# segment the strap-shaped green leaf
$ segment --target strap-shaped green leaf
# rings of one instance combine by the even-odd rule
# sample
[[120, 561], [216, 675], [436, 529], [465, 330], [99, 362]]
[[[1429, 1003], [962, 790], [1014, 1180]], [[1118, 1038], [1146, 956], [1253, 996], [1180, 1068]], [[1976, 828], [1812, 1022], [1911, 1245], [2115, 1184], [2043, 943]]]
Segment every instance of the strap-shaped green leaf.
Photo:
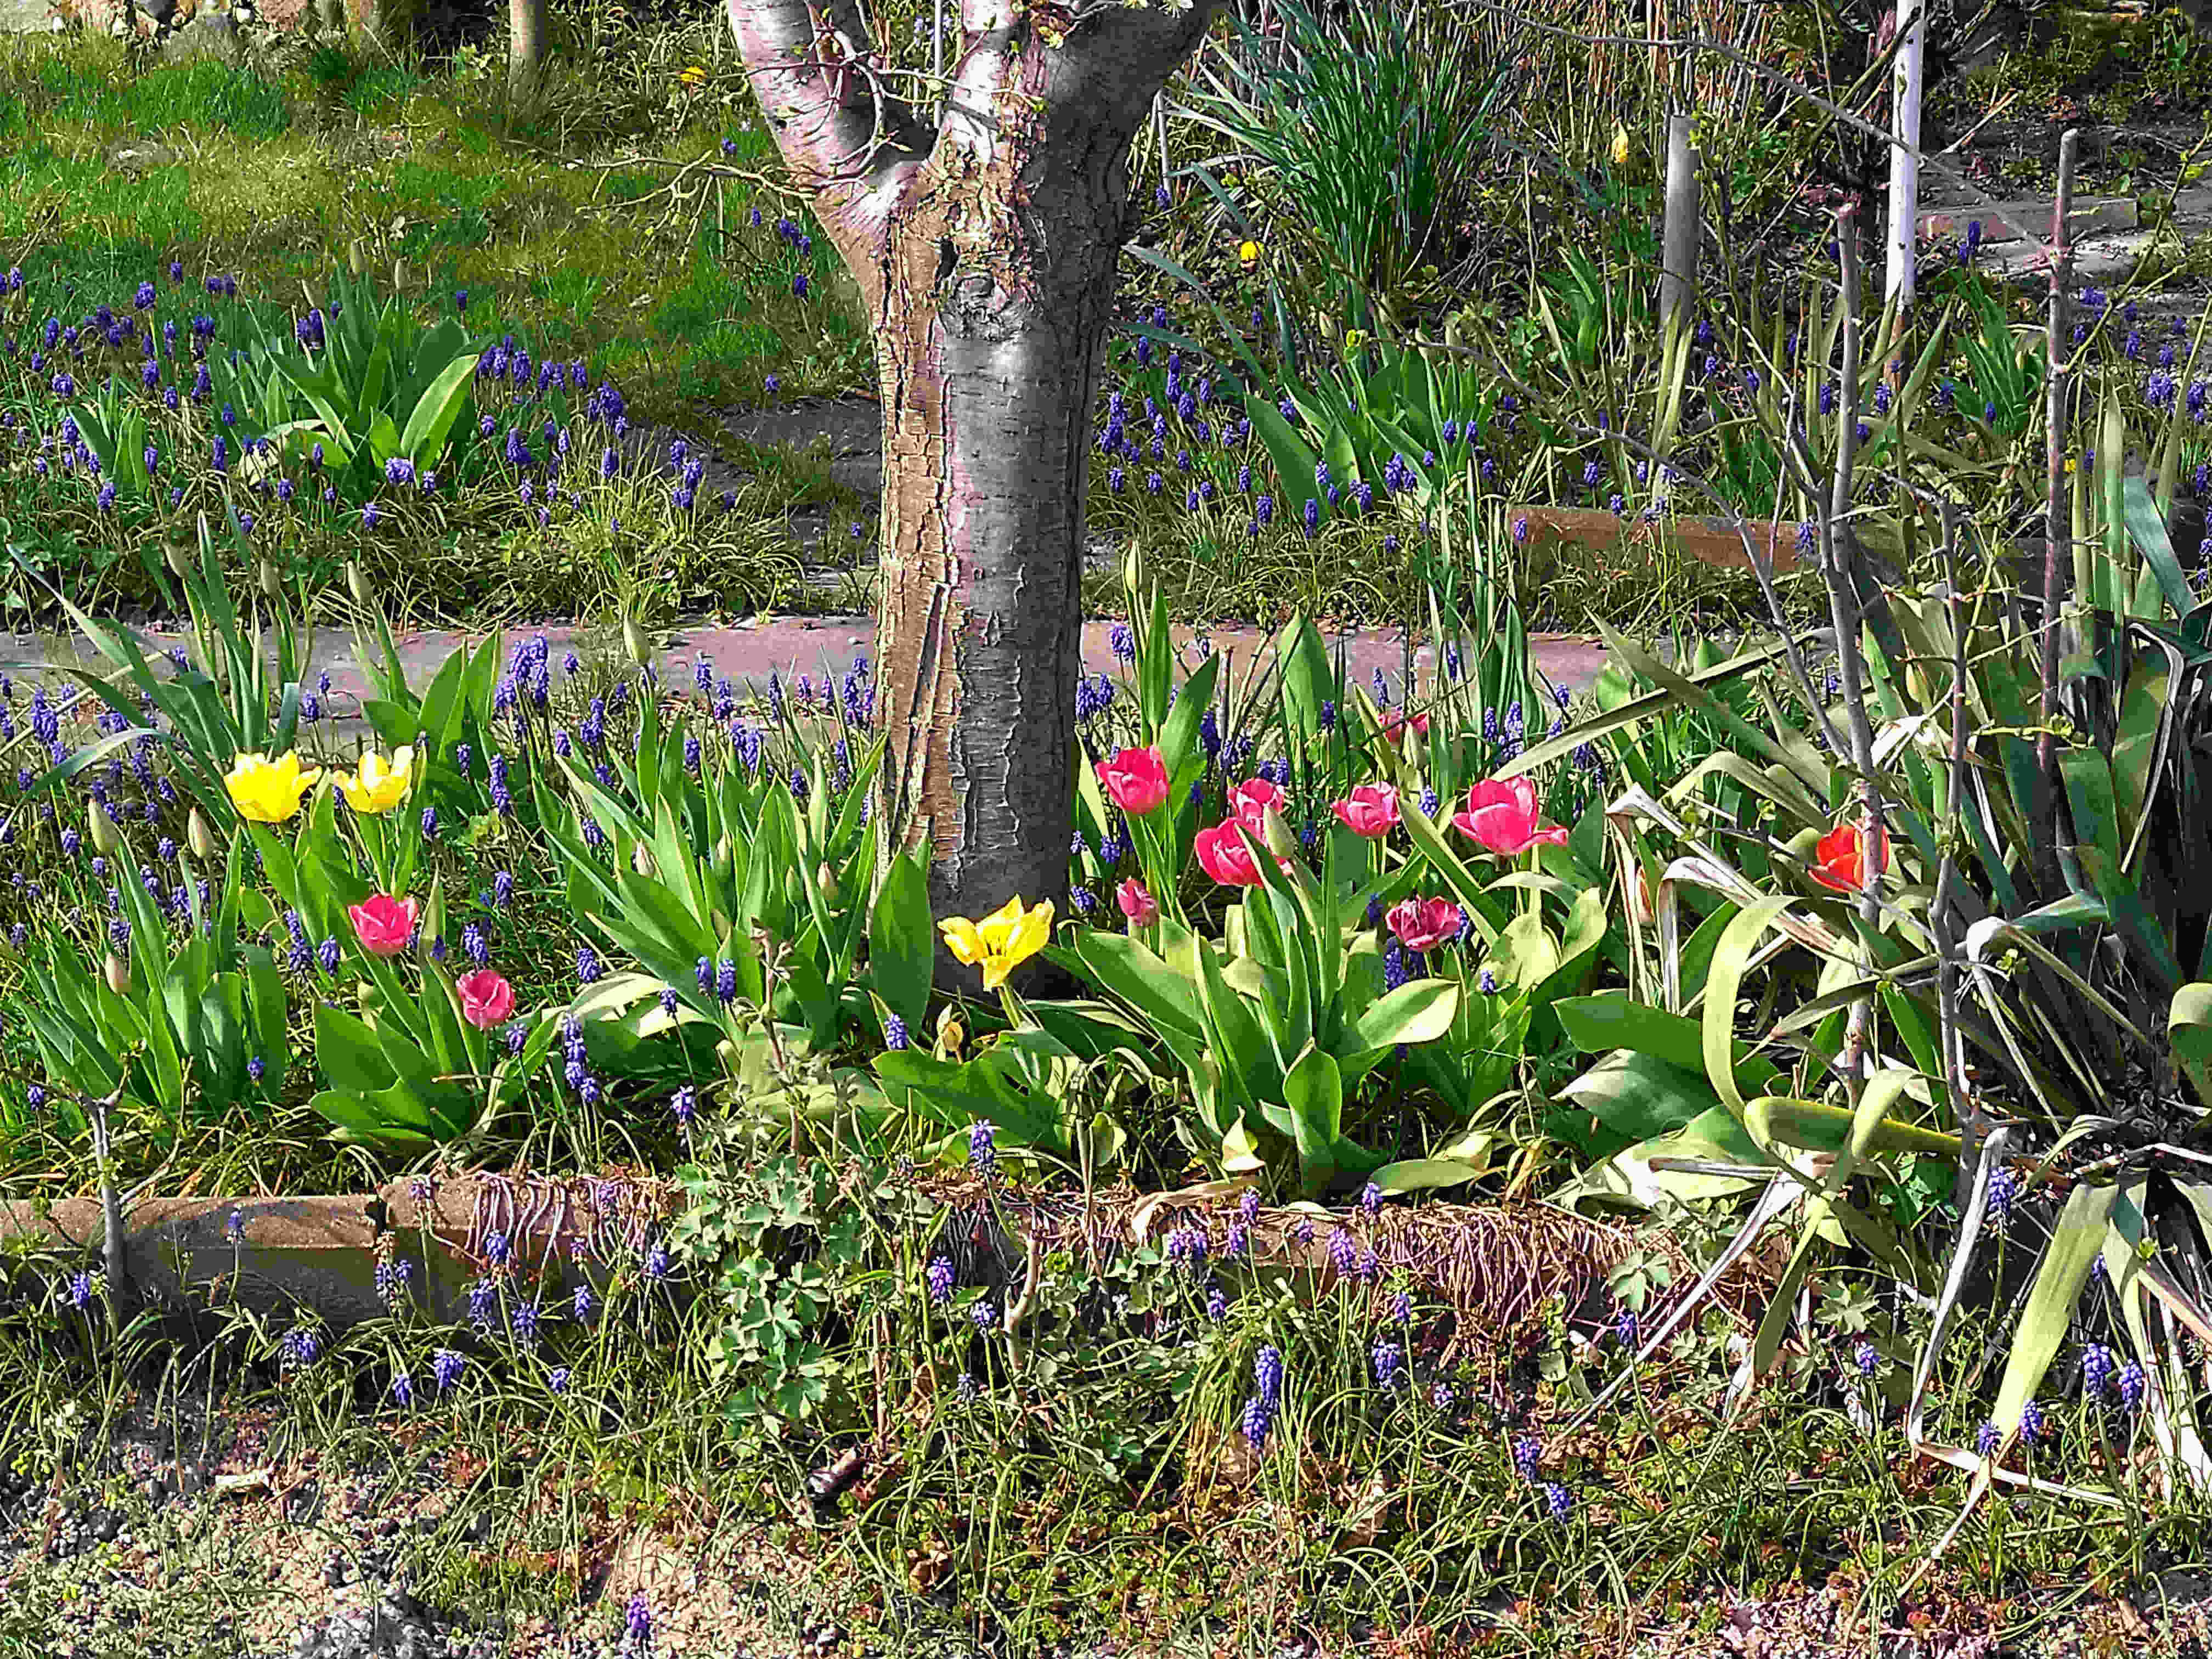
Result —
[[2115, 1187], [2077, 1185], [2057, 1219], [2023, 1310], [1999, 1385], [1992, 1419], [2008, 1439], [2017, 1433], [2024, 1407], [2034, 1395], [2063, 1340], [2079, 1297], [2106, 1237], [2117, 1193]]
[[1734, 1023], [1740, 986], [1751, 957], [1765, 935], [1792, 902], [1787, 896], [1768, 896], [1747, 906], [1729, 923], [1721, 937], [1708, 974], [1702, 1020], [1701, 1054], [1708, 1077], [1721, 1101], [1741, 1120], [1745, 1116], [1745, 1100], [1735, 1083]]

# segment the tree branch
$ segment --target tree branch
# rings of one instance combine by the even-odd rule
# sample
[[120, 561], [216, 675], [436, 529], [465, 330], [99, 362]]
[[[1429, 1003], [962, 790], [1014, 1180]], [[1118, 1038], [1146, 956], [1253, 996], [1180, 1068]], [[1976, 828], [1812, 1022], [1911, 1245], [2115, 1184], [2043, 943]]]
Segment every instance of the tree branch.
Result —
[[884, 90], [865, 20], [854, 0], [726, 0], [726, 16], [752, 86], [795, 185], [803, 191], [857, 276], [879, 264], [884, 228], [906, 183], [927, 156], [934, 137], [908, 102]]

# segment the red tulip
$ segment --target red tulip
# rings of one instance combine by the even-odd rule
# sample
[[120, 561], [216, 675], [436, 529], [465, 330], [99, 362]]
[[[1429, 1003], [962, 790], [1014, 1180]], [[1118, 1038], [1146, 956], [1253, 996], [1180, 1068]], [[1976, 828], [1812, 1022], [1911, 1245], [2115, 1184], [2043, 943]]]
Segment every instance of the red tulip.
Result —
[[[1384, 736], [1395, 744], [1402, 743], [1408, 721], [1401, 711], [1392, 711], [1384, 722]], [[1430, 730], [1431, 718], [1426, 713], [1413, 716], [1409, 724], [1415, 733], [1425, 738]]]
[[1201, 867], [1218, 884], [1235, 885], [1257, 885], [1262, 880], [1250, 845], [1246, 842], [1243, 824], [1233, 818], [1210, 830], [1199, 831], [1195, 838], [1195, 851]]
[[1158, 902], [1140, 879], [1125, 878], [1116, 889], [1116, 901], [1127, 921], [1139, 927], [1149, 926], [1158, 920], [1159, 913]]
[[1390, 908], [1385, 919], [1390, 932], [1410, 951], [1425, 952], [1456, 939], [1465, 922], [1461, 908], [1442, 897], [1429, 899], [1408, 898]]
[[1492, 854], [1515, 857], [1536, 844], [1565, 845], [1569, 833], [1564, 827], [1543, 823], [1534, 784], [1523, 776], [1506, 781], [1484, 780], [1471, 787], [1467, 808], [1452, 818], [1453, 825]]
[[506, 1021], [513, 1013], [515, 998], [511, 984], [495, 970], [485, 967], [462, 976], [455, 983], [464, 1018], [478, 1030], [488, 1030]]
[[1848, 822], [1836, 826], [1816, 842], [1816, 860], [1810, 872], [1817, 882], [1834, 890], [1853, 892], [1863, 890], [1869, 874], [1887, 867], [1886, 836], [1877, 836], [1871, 844], [1872, 860], [1865, 856], [1869, 849], [1859, 824]]
[[1372, 839], [1381, 838], [1401, 822], [1396, 789], [1387, 784], [1364, 784], [1354, 788], [1348, 796], [1332, 804], [1333, 811], [1346, 827], [1359, 836]]
[[1271, 808], [1279, 812], [1284, 811], [1288, 800], [1283, 790], [1271, 781], [1262, 778], [1254, 778], [1237, 786], [1229, 792], [1229, 803], [1235, 818], [1248, 826], [1257, 835], [1263, 834], [1266, 813]]
[[1123, 748], [1096, 766], [1102, 787], [1115, 805], [1130, 816], [1141, 817], [1156, 810], [1166, 800], [1170, 782], [1163, 756], [1158, 747]]
[[418, 907], [415, 897], [398, 898], [378, 893], [362, 903], [349, 907], [349, 913], [362, 947], [372, 955], [381, 957], [393, 957], [406, 950], [416, 929]]

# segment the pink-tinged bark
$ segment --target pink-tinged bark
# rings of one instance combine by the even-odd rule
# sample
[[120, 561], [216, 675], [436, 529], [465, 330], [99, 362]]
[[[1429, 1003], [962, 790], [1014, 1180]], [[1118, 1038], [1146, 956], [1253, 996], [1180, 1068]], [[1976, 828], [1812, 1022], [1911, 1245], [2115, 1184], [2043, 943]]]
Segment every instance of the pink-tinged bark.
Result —
[[546, 0], [509, 0], [509, 88], [516, 99], [527, 101], [538, 90], [548, 43]]
[[1077, 22], [1066, 7], [965, 0], [945, 114], [936, 131], [875, 79], [865, 26], [853, 0], [726, 0], [731, 26], [787, 167], [857, 281], [875, 325], [885, 454], [878, 709], [887, 746], [879, 807], [902, 839], [931, 843], [933, 896], [941, 914], [985, 915], [1009, 896], [1058, 897], [1065, 885], [1069, 847], [1089, 419], [1098, 390], [1119, 250], [1131, 227], [1127, 151], [1157, 94], [1202, 37], [1212, 9], [1091, 8]]

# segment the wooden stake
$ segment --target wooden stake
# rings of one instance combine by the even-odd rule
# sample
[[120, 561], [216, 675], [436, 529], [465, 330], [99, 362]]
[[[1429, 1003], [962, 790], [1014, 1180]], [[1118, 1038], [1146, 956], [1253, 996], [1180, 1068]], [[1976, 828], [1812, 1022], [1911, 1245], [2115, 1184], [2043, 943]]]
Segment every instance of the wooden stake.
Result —
[[1885, 289], [1885, 303], [1894, 303], [1900, 315], [1913, 301], [1915, 285], [1921, 109], [1926, 19], [1924, 0], [1898, 0], [1897, 18], [1899, 42], [1894, 64], [1887, 258]]

